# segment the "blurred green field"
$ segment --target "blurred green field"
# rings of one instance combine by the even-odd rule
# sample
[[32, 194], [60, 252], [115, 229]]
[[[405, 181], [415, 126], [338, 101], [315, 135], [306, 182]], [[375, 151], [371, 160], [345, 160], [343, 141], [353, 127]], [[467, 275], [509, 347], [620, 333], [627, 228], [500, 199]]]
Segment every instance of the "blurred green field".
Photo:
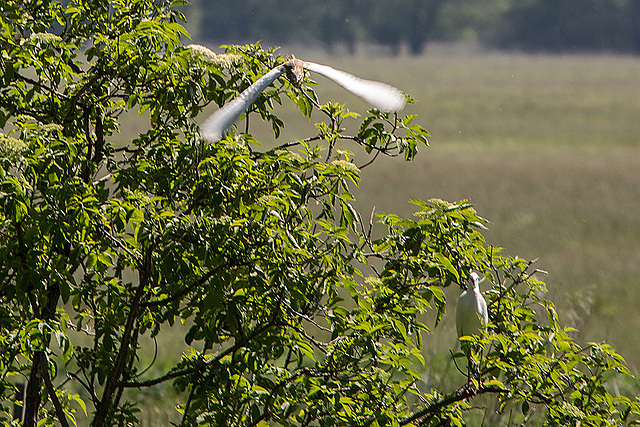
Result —
[[[430, 148], [423, 148], [414, 162], [405, 163], [399, 159], [383, 159], [363, 171], [357, 205], [367, 213], [375, 206], [376, 210], [410, 215], [414, 210], [407, 200], [437, 197], [452, 201], [469, 198], [480, 214], [491, 221], [486, 242], [505, 248], [506, 254], [540, 259], [536, 267], [548, 270], [549, 297], [556, 303], [564, 324], [579, 328], [578, 340], [611, 343], [635, 369], [640, 368], [640, 339], [631, 331], [640, 329], [640, 126], [640, 58], [617, 56], [537, 56], [478, 52], [435, 47], [421, 57], [328, 56], [321, 52], [294, 52], [300, 57], [334, 66], [360, 76], [389, 82], [411, 95], [418, 103], [407, 107], [404, 112], [418, 115], [417, 121], [431, 132]], [[280, 142], [307, 137], [314, 132], [313, 124], [299, 114], [287, 99], [277, 110], [287, 125]], [[322, 101], [346, 102], [353, 111], [365, 112], [366, 104], [319, 76], [317, 91]], [[343, 145], [355, 152], [357, 165], [368, 160], [355, 146]], [[456, 344], [453, 331], [442, 344], [442, 350]], [[256, 133], [261, 141], [273, 139], [263, 128]]]

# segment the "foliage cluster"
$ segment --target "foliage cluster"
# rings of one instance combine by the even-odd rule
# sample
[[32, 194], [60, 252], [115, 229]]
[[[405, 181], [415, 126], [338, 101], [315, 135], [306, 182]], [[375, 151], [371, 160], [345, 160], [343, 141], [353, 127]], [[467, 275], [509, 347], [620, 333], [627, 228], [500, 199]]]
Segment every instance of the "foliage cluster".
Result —
[[[275, 135], [284, 124], [276, 117], [277, 105], [289, 98], [308, 117], [315, 108], [325, 114], [314, 135], [265, 150], [248, 133], [232, 132], [220, 142], [206, 143], [200, 138], [196, 118], [208, 104], [222, 105], [283, 59], [257, 46], [228, 46], [226, 54], [216, 55], [199, 46], [183, 46], [182, 16], [167, 2], [148, 0], [46, 2], [8, 0], [1, 5], [0, 122], [4, 130], [0, 174], [0, 421], [10, 426], [17, 382], [27, 382], [23, 425], [89, 423], [93, 426], [137, 424], [140, 408], [129, 391], [171, 384], [182, 396], [179, 425], [462, 425], [482, 395], [495, 395], [499, 407], [488, 416], [520, 421], [543, 420], [550, 425], [614, 425], [636, 421], [640, 403], [610, 390], [609, 383], [628, 373], [620, 356], [607, 345], [578, 346], [559, 325], [553, 304], [540, 296], [545, 286], [535, 278], [532, 262], [504, 256], [484, 243], [483, 220], [467, 202], [416, 201], [417, 213], [411, 220], [388, 213], [366, 221], [352, 206], [351, 188], [358, 184], [360, 168], [354, 164], [349, 145], [368, 154], [373, 162], [380, 154], [412, 160], [428, 133], [412, 119], [369, 110], [354, 135], [346, 135], [341, 122], [360, 119], [343, 105], [320, 104], [311, 88], [296, 89], [283, 80], [262, 94], [247, 115], [270, 121]], [[423, 384], [424, 357], [420, 351], [423, 333], [442, 333], [436, 328], [448, 305], [442, 287], [465, 283], [471, 269], [480, 272], [493, 286], [487, 293], [491, 315], [487, 333], [463, 339], [473, 347], [477, 373], [450, 392]], [[154, 339], [178, 322], [186, 324], [183, 359], [160, 374], [142, 364], [141, 343], [146, 336]], [[124, 146], [112, 145], [123, 115], [148, 112], [149, 127]], [[433, 327], [424, 322], [427, 313], [437, 313]], [[373, 239], [373, 227], [386, 229], [382, 237]], [[456, 352], [455, 359], [464, 370], [464, 354]]]

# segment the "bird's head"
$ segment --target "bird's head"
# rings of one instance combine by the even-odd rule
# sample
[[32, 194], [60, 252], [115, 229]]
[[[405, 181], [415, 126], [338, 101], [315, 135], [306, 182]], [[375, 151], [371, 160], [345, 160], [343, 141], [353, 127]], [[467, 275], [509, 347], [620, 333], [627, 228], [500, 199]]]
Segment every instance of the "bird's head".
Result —
[[287, 79], [296, 87], [300, 87], [305, 75], [304, 65], [304, 61], [300, 60], [296, 58], [292, 55], [283, 65], [286, 75]]
[[485, 279], [484, 277], [482, 278], [481, 279], [477, 272], [472, 272], [470, 273], [470, 277], [471, 283], [473, 288], [478, 288], [480, 283]]

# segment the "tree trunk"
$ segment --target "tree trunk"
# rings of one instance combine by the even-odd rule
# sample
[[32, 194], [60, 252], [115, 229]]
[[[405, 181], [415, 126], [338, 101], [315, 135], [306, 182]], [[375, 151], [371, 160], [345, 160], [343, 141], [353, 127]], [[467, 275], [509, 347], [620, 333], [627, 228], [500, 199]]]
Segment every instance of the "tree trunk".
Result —
[[35, 427], [37, 424], [37, 418], [39, 407], [41, 402], [42, 380], [41, 371], [42, 367], [41, 364], [44, 357], [42, 357], [42, 351], [34, 353], [30, 376], [28, 381], [24, 405], [24, 413], [23, 411], [24, 422], [23, 427]]
[[[45, 351], [35, 351], [33, 357], [31, 371], [27, 386], [24, 407], [24, 427], [36, 427], [38, 420], [38, 413], [41, 402], [43, 372], [48, 369]], [[60, 296], [60, 289], [57, 283], [51, 281], [47, 288], [47, 300], [44, 309], [42, 310], [41, 317], [43, 321], [50, 320], [54, 318], [58, 301]], [[39, 311], [37, 305], [32, 308], [36, 316]], [[44, 336], [42, 342], [48, 343], [49, 337]]]

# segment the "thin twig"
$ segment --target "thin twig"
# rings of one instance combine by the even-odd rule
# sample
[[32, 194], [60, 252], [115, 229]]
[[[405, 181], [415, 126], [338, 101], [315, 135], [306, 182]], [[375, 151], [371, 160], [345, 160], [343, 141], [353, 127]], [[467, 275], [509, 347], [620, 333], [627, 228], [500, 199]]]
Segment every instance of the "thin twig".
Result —
[[[70, 377], [75, 380], [88, 392], [91, 397], [93, 403], [96, 405], [98, 401], [98, 399], [95, 393], [95, 391], [92, 385], [87, 382], [86, 382], [80, 378], [77, 374], [78, 373], [71, 372], [67, 372], [67, 376]], [[86, 379], [86, 374], [85, 377]]]
[[100, 183], [108, 180], [112, 178], [113, 176], [113, 174], [109, 173], [108, 174], [92, 182], [94, 183], [91, 184], [96, 185]]
[[[202, 371], [213, 364], [218, 362], [227, 355], [233, 353], [246, 345], [246, 342], [237, 341], [238, 342], [205, 362], [201, 362], [191, 367], [179, 370], [172, 371], [164, 375], [151, 380], [121, 383], [118, 385], [125, 388], [131, 388], [148, 387], [159, 384], [166, 381], [183, 376]], [[272, 321], [254, 330], [252, 334], [247, 337], [248, 342], [271, 327], [276, 326]]]
[[[142, 308], [148, 308], [166, 305], [179, 299], [185, 296], [195, 289], [196, 289], [202, 286], [222, 268], [227, 267], [233, 267], [229, 262], [225, 261], [209, 270], [209, 271], [200, 278], [194, 282], [171, 295], [165, 298], [140, 303]], [[246, 264], [235, 265], [237, 266], [246, 265]]]
[[319, 329], [328, 332], [332, 332], [331, 329], [330, 329], [319, 324], [314, 320], [310, 317], [293, 309], [288, 303], [284, 302], [282, 303], [295, 315], [310, 323]]

